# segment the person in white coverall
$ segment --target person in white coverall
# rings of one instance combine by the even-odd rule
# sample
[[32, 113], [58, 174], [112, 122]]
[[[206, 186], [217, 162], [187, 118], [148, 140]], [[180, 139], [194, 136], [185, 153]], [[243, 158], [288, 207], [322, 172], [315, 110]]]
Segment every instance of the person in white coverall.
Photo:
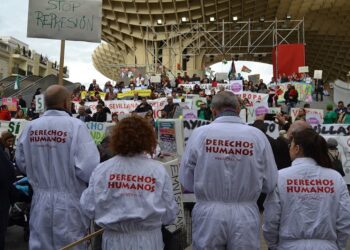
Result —
[[277, 169], [271, 147], [265, 135], [259, 130], [243, 123], [239, 117], [240, 107], [237, 96], [230, 92], [222, 91], [213, 97], [212, 104], [212, 110], [215, 120], [209, 125], [203, 126], [194, 130], [187, 144], [182, 160], [180, 171], [180, 181], [186, 190], [195, 192], [196, 203], [192, 213], [193, 250], [204, 249], [210, 250], [223, 249], [247, 249], [251, 250], [260, 249], [259, 234], [259, 213], [256, 202], [261, 192], [269, 193], [274, 190], [277, 180]]
[[[44, 96], [47, 110], [40, 118], [29, 123], [20, 136], [17, 144], [16, 155], [16, 161], [20, 170], [27, 175], [34, 192], [30, 214], [30, 230], [29, 249], [34, 250], [45, 250], [58, 249], [83, 237], [88, 231], [89, 219], [82, 213], [79, 202], [81, 194], [86, 187], [92, 172], [99, 162], [99, 154], [96, 146], [85, 124], [78, 119], [71, 117], [67, 111], [71, 108], [69, 92], [63, 87], [56, 84], [47, 89]], [[73, 249], [86, 249], [86, 245], [83, 244]]]
[[290, 154], [292, 161], [292, 166], [279, 171], [278, 183], [274, 191], [267, 196], [264, 206], [265, 207], [263, 229], [264, 236], [268, 245], [271, 250], [331, 250], [346, 249], [347, 240], [350, 233], [350, 199], [348, 190], [345, 182], [340, 174], [331, 168], [332, 164], [327, 151], [327, 144], [324, 138], [318, 135], [313, 129], [309, 128], [293, 132], [291, 137]]
[[174, 197], [171, 180], [165, 168], [161, 163], [149, 158], [147, 154], [154, 154], [156, 147], [156, 136], [153, 128], [146, 119], [137, 116], [123, 119], [116, 126], [111, 137], [111, 147], [116, 156], [100, 164], [95, 170], [90, 178], [89, 187], [83, 192], [80, 202], [84, 212], [88, 217], [95, 220], [96, 224], [104, 229], [102, 240], [102, 249], [159, 250], [163, 249], [161, 226], [170, 224], [175, 220], [178, 207]]

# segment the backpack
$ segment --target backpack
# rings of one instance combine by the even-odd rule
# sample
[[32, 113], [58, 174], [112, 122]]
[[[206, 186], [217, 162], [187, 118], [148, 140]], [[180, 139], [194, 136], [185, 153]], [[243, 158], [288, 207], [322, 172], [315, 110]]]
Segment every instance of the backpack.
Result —
[[335, 170], [343, 176], [345, 176], [345, 174], [343, 168], [342, 163], [339, 158], [339, 151], [336, 157], [331, 154], [329, 154], [332, 162], [333, 168]]

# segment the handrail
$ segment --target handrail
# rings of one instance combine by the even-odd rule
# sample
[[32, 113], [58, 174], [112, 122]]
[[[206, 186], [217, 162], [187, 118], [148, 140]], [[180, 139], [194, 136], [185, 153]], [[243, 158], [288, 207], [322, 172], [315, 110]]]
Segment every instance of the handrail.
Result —
[[[5, 81], [9, 83], [3, 87], [6, 88], [10, 85], [16, 80], [16, 76], [12, 75], [11, 75], [9, 76], [8, 76], [2, 79], [0, 79], [0, 82]], [[12, 77], [13, 77], [14, 77], [14, 80], [8, 81], [7, 79]]]
[[[5, 90], [9, 88], [13, 88], [16, 81], [16, 79], [12, 80], [14, 81], [9, 82], [9, 84], [8, 84], [4, 87], [4, 91]], [[20, 78], [20, 81], [27, 79], [29, 76], [22, 76], [24, 77]]]
[[38, 82], [46, 78], [51, 76], [52, 75], [47, 75], [49, 76], [46, 76], [42, 78], [41, 78], [29, 85], [24, 88], [19, 90], [19, 91], [9, 97], [13, 97], [13, 96], [21, 94], [28, 89], [36, 85], [38, 85]]
[[102, 229], [99, 230], [87, 235], [87, 236], [84, 237], [64, 247], [59, 250], [69, 250], [74, 247], [82, 243], [103, 233], [104, 231], [103, 227]]

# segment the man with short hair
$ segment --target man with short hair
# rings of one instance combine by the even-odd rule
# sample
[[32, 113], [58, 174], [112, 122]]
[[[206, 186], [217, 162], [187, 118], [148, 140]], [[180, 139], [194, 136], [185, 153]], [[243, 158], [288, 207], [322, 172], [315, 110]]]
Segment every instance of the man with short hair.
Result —
[[96, 78], [95, 80], [94, 78], [93, 81], [89, 86], [88, 91], [95, 91], [95, 89], [97, 86]]
[[200, 108], [197, 112], [197, 115], [198, 119], [203, 120], [209, 120], [207, 121], [211, 120], [211, 115], [212, 117], [211, 111], [209, 107], [206, 106], [208, 105], [204, 102], [200, 102]]
[[22, 108], [26, 108], [27, 107], [26, 102], [22, 97], [21, 93], [19, 96], [18, 94], [18, 105]]
[[78, 111], [78, 116], [76, 118], [81, 120], [83, 122], [90, 122], [92, 120], [91, 116], [87, 114], [84, 106], [79, 106]]
[[259, 236], [259, 225], [260, 217], [256, 202], [261, 192], [269, 193], [274, 190], [277, 182], [277, 169], [272, 150], [267, 137], [259, 130], [244, 123], [239, 117], [240, 109], [239, 99], [232, 92], [222, 91], [213, 97], [212, 104], [212, 114], [215, 119], [211, 124], [197, 128], [193, 132], [187, 144], [182, 160], [180, 170], [180, 181], [186, 190], [194, 192], [197, 201], [192, 213], [193, 229], [193, 249], [260, 249]]
[[[43, 116], [29, 123], [20, 136], [17, 143], [16, 158], [17, 165], [22, 172], [26, 174], [33, 189], [33, 194], [30, 218], [30, 230], [29, 249], [34, 250], [41, 249], [50, 250], [59, 249], [81, 238], [86, 234], [89, 227], [89, 221], [81, 211], [79, 200], [82, 192], [86, 187], [92, 172], [99, 163], [99, 152], [85, 124], [78, 119], [71, 117], [69, 113], [70, 107], [70, 95], [65, 87], [58, 85], [52, 85], [46, 90], [44, 98], [47, 109]], [[81, 244], [74, 249], [86, 249], [86, 244]]]
[[92, 121], [99, 122], [106, 122], [107, 120], [107, 116], [106, 112], [105, 112], [102, 104], [98, 104], [97, 106], [96, 104], [96, 109], [97, 111], [94, 115], [93, 113]]
[[178, 103], [174, 103], [173, 101], [173, 97], [172, 96], [168, 96], [167, 99], [167, 104], [165, 105], [163, 110], [166, 112], [167, 116], [166, 118], [173, 118], [174, 114], [176, 110], [176, 109], [179, 105]]
[[138, 74], [138, 77], [136, 77], [135, 82], [135, 83], [137, 87], [141, 86], [144, 82], [145, 78], [141, 76], [143, 75], [142, 74]]
[[345, 108], [344, 103], [343, 101], [339, 101], [336, 110], [335, 108], [335, 112], [339, 115], [338, 116], [342, 113], [346, 113], [347, 111], [346, 106]]
[[135, 112], [140, 113], [149, 112], [147, 111], [152, 111], [152, 106], [147, 102], [147, 98], [146, 97], [142, 97], [141, 102], [141, 104], [140, 104], [136, 107]]

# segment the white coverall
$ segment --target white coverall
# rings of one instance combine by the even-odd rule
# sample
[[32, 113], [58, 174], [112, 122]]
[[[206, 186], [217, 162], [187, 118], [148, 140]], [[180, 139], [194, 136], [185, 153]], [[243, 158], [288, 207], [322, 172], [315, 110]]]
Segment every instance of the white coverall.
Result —
[[147, 158], [146, 154], [130, 157], [116, 156], [100, 164], [93, 173], [90, 179], [89, 186], [83, 193], [80, 201], [82, 209], [89, 218], [94, 219], [97, 224], [105, 229], [102, 242], [102, 249], [106, 250], [111, 249], [122, 249], [137, 250], [141, 249], [150, 250], [159, 250], [163, 249], [163, 244], [161, 230], [161, 225], [171, 224], [175, 220], [178, 207], [174, 197], [171, 180], [166, 170], [161, 163]]
[[274, 191], [268, 195], [264, 205], [264, 221], [263, 228], [264, 236], [270, 249], [287, 250], [330, 250], [345, 249], [347, 240], [350, 233], [350, 199], [346, 184], [340, 174], [331, 169], [318, 166], [316, 162], [310, 158], [298, 158], [292, 162], [291, 167], [279, 171], [278, 183]]
[[[16, 155], [16, 162], [21, 171], [27, 174], [29, 181], [33, 188], [34, 194], [32, 200], [30, 219], [30, 232], [29, 249], [34, 250], [40, 249], [44, 250], [58, 249], [83, 237], [87, 232], [90, 220], [82, 213], [79, 202], [81, 194], [86, 187], [92, 172], [99, 163], [99, 153], [95, 144], [91, 137], [85, 124], [78, 119], [69, 116], [65, 111], [53, 110], [47, 110], [42, 117], [29, 123], [20, 136], [17, 146]], [[86, 245], [80, 245], [77, 249], [86, 249]]]
[[182, 160], [180, 171], [180, 181], [187, 190], [194, 192], [197, 202], [192, 213], [193, 249], [206, 249], [210, 250], [223, 249], [247, 249], [252, 250], [260, 248], [259, 235], [259, 213], [256, 203], [261, 192], [269, 193], [274, 190], [277, 182], [277, 169], [271, 147], [265, 135], [259, 130], [243, 123], [239, 117], [233, 116], [224, 116], [216, 119], [209, 125], [203, 126], [194, 130], [187, 144]]

